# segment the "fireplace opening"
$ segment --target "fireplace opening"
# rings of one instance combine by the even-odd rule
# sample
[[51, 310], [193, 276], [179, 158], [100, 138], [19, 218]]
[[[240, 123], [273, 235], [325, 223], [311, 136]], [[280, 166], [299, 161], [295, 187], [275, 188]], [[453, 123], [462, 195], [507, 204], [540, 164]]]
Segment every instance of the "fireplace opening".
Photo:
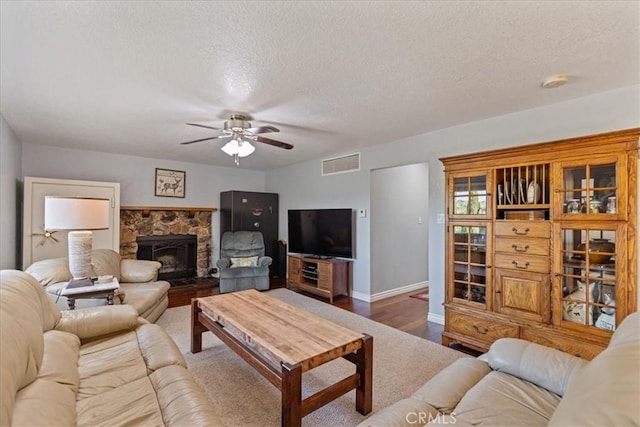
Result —
[[154, 235], [152, 236], [140, 236], [135, 239], [138, 245], [137, 254], [137, 259], [158, 261], [162, 264], [158, 274], [158, 280], [187, 279], [197, 276], [197, 235]]

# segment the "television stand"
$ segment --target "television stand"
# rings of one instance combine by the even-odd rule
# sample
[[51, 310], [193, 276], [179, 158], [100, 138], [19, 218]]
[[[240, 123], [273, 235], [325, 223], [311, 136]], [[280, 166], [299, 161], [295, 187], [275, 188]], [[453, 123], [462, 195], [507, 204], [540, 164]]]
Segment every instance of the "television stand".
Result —
[[349, 295], [350, 269], [351, 261], [332, 258], [322, 258], [318, 256], [306, 256], [288, 255], [288, 273], [287, 288], [296, 288], [300, 289], [329, 298], [329, 302], [333, 304], [333, 298], [338, 295]]
[[325, 260], [329, 259], [333, 259], [336, 257], [331, 256], [317, 255], [305, 255], [304, 258], [317, 259]]

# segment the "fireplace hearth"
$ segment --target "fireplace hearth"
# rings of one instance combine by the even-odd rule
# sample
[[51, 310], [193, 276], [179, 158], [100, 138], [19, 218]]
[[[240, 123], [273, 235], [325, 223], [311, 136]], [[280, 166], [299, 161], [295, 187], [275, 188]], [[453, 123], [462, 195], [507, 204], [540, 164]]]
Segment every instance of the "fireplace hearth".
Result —
[[164, 280], [187, 279], [197, 276], [197, 235], [152, 235], [150, 236], [139, 236], [135, 239], [138, 246], [137, 253], [137, 259], [158, 261], [162, 264], [158, 274], [158, 280]]

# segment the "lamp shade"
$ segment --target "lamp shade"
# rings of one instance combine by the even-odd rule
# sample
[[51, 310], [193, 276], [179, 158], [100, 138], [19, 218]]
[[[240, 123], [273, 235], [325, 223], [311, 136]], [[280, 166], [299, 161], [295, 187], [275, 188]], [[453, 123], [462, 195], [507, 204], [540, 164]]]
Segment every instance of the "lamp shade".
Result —
[[255, 147], [248, 142], [250, 141], [239, 140], [233, 139], [226, 144], [220, 149], [230, 156], [238, 155], [236, 156], [241, 157], [245, 157], [251, 154], [255, 151]]
[[109, 228], [109, 207], [110, 203], [109, 199], [70, 197], [62, 197], [46, 196], [44, 210], [44, 227], [48, 230], [96, 230]]

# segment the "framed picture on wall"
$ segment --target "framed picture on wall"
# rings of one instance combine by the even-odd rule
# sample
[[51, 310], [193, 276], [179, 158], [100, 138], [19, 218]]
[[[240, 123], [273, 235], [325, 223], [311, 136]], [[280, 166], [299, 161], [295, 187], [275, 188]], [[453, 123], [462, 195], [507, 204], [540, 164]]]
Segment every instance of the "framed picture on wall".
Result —
[[155, 196], [164, 197], [172, 197], [185, 198], [185, 188], [186, 172], [183, 171], [155, 168]]

